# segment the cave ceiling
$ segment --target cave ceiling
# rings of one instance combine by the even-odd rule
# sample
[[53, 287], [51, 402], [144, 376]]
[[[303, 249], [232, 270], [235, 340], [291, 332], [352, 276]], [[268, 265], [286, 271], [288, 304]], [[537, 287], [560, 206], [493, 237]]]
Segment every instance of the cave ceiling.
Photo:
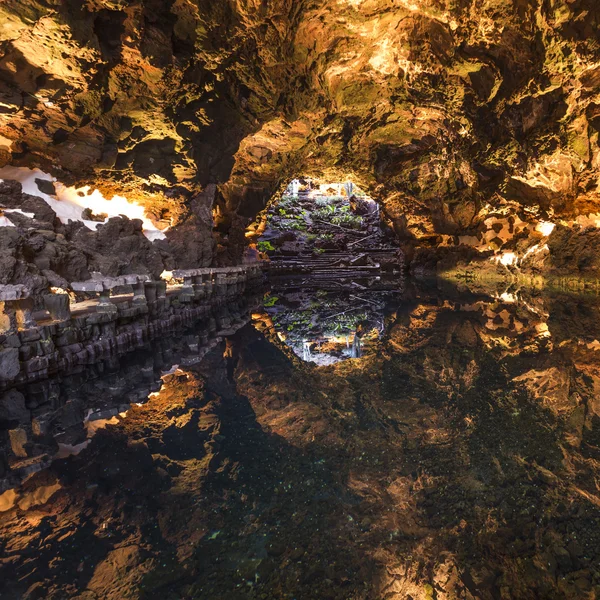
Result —
[[176, 221], [184, 219], [193, 196], [217, 183], [222, 207], [246, 224], [281, 185], [295, 175], [352, 179], [380, 200], [399, 237], [468, 234], [494, 209], [564, 217], [599, 212], [600, 49], [599, 40], [600, 8], [596, 0], [226, 0], [5, 0], [0, 6], [0, 165], [39, 167], [69, 185], [90, 184], [106, 192], [123, 194]]

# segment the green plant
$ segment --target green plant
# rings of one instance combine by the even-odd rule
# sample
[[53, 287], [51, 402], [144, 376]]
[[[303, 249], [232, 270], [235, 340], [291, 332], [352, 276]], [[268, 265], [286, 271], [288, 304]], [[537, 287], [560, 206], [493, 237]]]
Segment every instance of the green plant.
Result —
[[276, 304], [279, 299], [277, 296], [266, 296], [263, 301], [263, 306], [266, 308], [272, 307]]
[[325, 234], [321, 234], [316, 237], [316, 242], [317, 244], [324, 243], [331, 241], [334, 239], [334, 235], [330, 233], [323, 233]]
[[332, 205], [328, 205], [313, 211], [312, 216], [318, 220], [331, 221], [333, 215], [335, 215], [338, 210], [336, 206]]
[[275, 248], [271, 243], [270, 241], [259, 241], [257, 245], [257, 247], [260, 252], [264, 252], [273, 251], [275, 250]]
[[296, 221], [285, 221], [280, 224], [280, 228], [283, 230], [296, 230], [301, 231], [306, 230], [307, 226], [305, 221], [303, 219]]
[[342, 214], [335, 216], [331, 219], [331, 223], [335, 225], [348, 227], [354, 229], [360, 229], [363, 224], [363, 218], [359, 216], [351, 214]]
[[283, 206], [285, 207], [293, 205], [295, 202], [295, 198], [292, 196], [287, 195], [283, 195], [278, 203], [280, 205], [278, 206]]
[[325, 249], [323, 248], [314, 248], [313, 251], [314, 254], [319, 255], [323, 254], [325, 251]]

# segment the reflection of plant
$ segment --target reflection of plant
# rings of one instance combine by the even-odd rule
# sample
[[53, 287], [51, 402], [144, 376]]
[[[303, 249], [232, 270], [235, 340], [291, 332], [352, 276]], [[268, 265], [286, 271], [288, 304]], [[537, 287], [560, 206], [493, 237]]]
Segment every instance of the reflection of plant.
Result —
[[264, 252], [273, 251], [275, 250], [275, 247], [269, 242], [271, 241], [259, 241], [257, 245], [257, 247], [260, 252]]
[[263, 306], [266, 308], [272, 307], [276, 304], [279, 299], [277, 296], [266, 296], [263, 302]]
[[319, 255], [323, 254], [325, 251], [325, 249], [323, 248], [318, 247], [313, 249], [313, 253]]

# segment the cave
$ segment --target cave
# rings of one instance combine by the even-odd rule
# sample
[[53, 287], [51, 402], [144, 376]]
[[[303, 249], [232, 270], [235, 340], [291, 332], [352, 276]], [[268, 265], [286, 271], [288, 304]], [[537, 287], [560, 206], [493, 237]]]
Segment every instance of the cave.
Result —
[[600, 4], [592, 0], [6, 0], [0, 3], [0, 597], [14, 599], [158, 599], [505, 600], [600, 599]]

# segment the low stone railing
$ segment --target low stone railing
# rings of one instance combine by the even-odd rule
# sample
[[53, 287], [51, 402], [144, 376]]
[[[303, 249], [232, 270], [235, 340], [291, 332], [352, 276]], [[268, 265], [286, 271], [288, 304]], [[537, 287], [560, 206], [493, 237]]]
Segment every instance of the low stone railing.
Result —
[[[136, 340], [201, 317], [206, 313], [207, 307], [221, 306], [262, 281], [262, 271], [260, 263], [242, 266], [207, 269], [177, 270], [163, 275], [167, 280], [153, 281], [146, 275], [127, 275], [116, 277], [106, 277], [95, 273], [91, 280], [71, 283], [71, 290], [81, 301], [73, 302], [67, 293], [49, 294], [43, 297], [46, 313], [34, 312], [34, 302], [24, 285], [0, 285], [0, 390], [22, 382], [41, 379], [51, 374], [72, 368], [74, 364], [92, 364], [99, 356], [105, 358], [112, 353], [122, 353], [137, 345]], [[227, 316], [222, 320], [226, 327]]]

